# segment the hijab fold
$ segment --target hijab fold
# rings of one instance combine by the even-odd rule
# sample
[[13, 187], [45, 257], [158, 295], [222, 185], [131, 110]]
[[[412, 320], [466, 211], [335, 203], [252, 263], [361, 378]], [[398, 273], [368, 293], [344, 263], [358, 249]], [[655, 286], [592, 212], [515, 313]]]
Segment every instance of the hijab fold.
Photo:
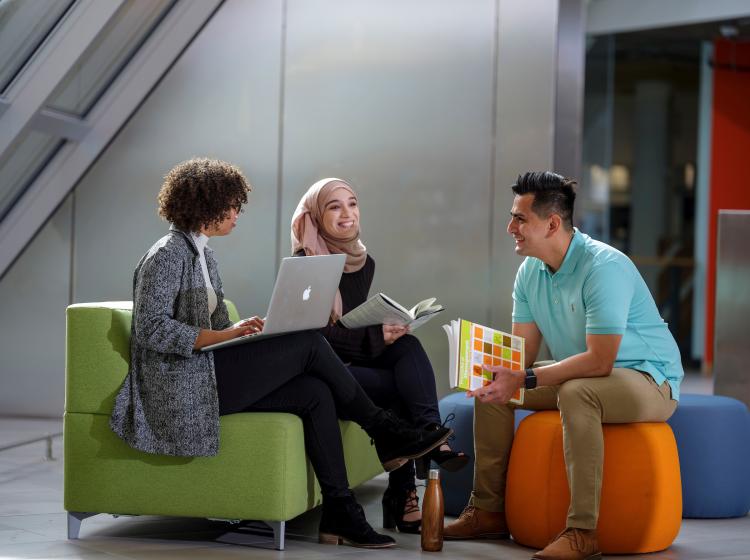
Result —
[[[301, 250], [308, 256], [335, 254], [346, 254], [346, 260], [344, 268], [345, 273], [355, 272], [361, 269], [366, 262], [367, 252], [365, 245], [361, 242], [359, 229], [347, 238], [337, 237], [326, 231], [322, 220], [326, 205], [330, 201], [333, 191], [341, 187], [347, 189], [356, 198], [353, 188], [344, 180], [337, 178], [326, 178], [314, 183], [302, 197], [292, 217], [291, 230], [292, 252], [296, 253]], [[339, 319], [343, 310], [340, 292], [337, 292], [332, 311], [331, 318], [334, 323]]]

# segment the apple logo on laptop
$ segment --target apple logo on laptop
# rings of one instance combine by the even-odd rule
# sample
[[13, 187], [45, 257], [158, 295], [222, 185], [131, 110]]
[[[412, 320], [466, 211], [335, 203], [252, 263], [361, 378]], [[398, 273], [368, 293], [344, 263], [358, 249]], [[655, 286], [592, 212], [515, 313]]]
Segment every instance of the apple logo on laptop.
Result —
[[304, 302], [305, 301], [309, 300], [312, 287], [309, 285], [303, 292], [302, 298]]

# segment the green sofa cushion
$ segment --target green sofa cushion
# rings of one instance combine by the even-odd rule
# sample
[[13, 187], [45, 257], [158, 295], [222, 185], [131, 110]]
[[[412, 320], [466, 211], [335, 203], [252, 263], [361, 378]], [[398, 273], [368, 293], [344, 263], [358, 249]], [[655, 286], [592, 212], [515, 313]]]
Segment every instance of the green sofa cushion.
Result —
[[[110, 414], [114, 405], [114, 399], [127, 374], [129, 363], [129, 347], [132, 307], [132, 301], [73, 304], [67, 308], [65, 411], [69, 412]], [[239, 321], [239, 316], [232, 301], [225, 300], [231, 321]]]

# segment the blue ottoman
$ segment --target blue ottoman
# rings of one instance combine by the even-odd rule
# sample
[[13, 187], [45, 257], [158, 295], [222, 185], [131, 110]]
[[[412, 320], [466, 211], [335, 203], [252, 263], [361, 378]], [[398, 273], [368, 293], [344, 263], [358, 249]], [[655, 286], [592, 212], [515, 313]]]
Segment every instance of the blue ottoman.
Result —
[[[464, 469], [456, 472], [441, 471], [442, 485], [446, 514], [455, 516], [459, 515], [468, 502], [473, 486], [474, 458], [473, 425], [474, 399], [466, 397], [465, 392], [458, 392], [445, 397], [439, 401], [440, 416], [447, 426], [454, 430], [455, 438], [449, 442], [453, 449], [463, 451], [472, 457], [469, 463]], [[517, 410], [515, 417], [516, 428], [522, 419], [532, 413], [532, 411]]]
[[750, 509], [750, 479], [747, 474], [750, 463], [750, 414], [744, 403], [728, 397], [709, 395], [682, 394], [675, 414], [667, 421], [672, 428], [677, 442], [682, 482], [683, 504], [683, 518], [724, 518], [745, 516]]

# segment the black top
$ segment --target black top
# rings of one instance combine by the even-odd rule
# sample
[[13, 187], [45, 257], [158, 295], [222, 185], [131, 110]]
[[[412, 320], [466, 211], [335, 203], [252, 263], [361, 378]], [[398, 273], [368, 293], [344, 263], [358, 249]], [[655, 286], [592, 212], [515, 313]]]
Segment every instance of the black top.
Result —
[[[382, 325], [377, 325], [361, 328], [349, 329], [338, 323], [324, 327], [321, 331], [343, 362], [359, 362], [371, 360], [381, 354], [385, 348]], [[364, 266], [359, 271], [348, 273], [343, 273], [339, 285], [339, 290], [342, 299], [343, 315], [367, 300], [375, 269], [375, 262], [368, 253]], [[305, 254], [301, 251], [296, 254], [301, 256]]]

